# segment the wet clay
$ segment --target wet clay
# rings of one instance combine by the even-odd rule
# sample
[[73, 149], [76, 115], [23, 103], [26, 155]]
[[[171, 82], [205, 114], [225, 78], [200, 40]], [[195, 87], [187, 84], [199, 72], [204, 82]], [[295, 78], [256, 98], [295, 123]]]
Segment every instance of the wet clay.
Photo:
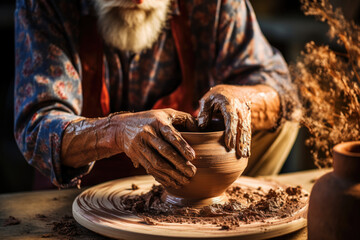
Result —
[[200, 108], [198, 118], [199, 126], [202, 127], [206, 126], [217, 112], [223, 117], [225, 124], [225, 144], [228, 150], [235, 149], [238, 157], [250, 158], [250, 148], [252, 131], [270, 129], [276, 126], [281, 118], [280, 114], [280, 99], [276, 91], [270, 87], [264, 85], [246, 86], [217, 85], [209, 90], [200, 100]]
[[72, 236], [76, 236], [80, 234], [80, 231], [77, 226], [75, 220], [70, 216], [66, 215], [62, 217], [60, 221], [52, 223], [52, 228], [53, 232], [57, 233], [57, 234], [71, 237]]
[[[160, 186], [152, 187], [155, 182], [151, 176], [138, 176], [125, 179], [115, 180], [95, 186], [84, 191], [73, 202], [73, 215], [76, 221], [87, 228], [98, 233], [116, 238], [125, 238], [130, 236], [134, 239], [144, 239], [151, 234], [153, 240], [160, 236], [171, 239], [224, 237], [235, 236], [240, 239], [247, 239], [251, 235], [253, 239], [261, 239], [274, 237], [295, 231], [306, 226], [306, 215], [308, 198], [305, 191], [298, 188], [293, 189], [275, 182], [262, 179], [257, 179], [246, 177], [240, 177], [235, 182], [225, 193], [229, 199], [227, 203], [210, 205], [198, 208], [191, 207], [179, 207], [163, 201], [164, 188]], [[132, 184], [136, 185], [138, 189], [132, 190]]]
[[81, 118], [70, 123], [65, 130], [62, 142], [61, 154], [62, 158], [62, 164], [69, 167], [77, 168], [85, 166], [92, 162], [113, 156], [120, 153], [124, 153], [130, 158], [134, 165], [134, 167], [143, 166], [148, 174], [151, 174], [157, 181], [165, 186], [179, 188], [189, 182], [189, 178], [193, 177], [196, 172], [196, 168], [191, 162], [195, 157], [194, 151], [186, 141], [182, 137], [173, 125], [181, 125], [188, 129], [198, 128], [195, 119], [189, 114], [170, 109], [164, 109], [162, 110], [152, 110], [134, 113], [114, 113], [104, 118]]
[[302, 192], [300, 187], [287, 187], [285, 190], [280, 188], [264, 191], [260, 188], [254, 189], [246, 187], [236, 186], [231, 187], [225, 192], [229, 201], [224, 204], [216, 204], [200, 208], [180, 207], [162, 201], [162, 196], [165, 192], [163, 187], [155, 184], [150, 191], [144, 194], [123, 196], [119, 201], [121, 206], [124, 211], [128, 211], [144, 219], [147, 224], [154, 225], [158, 224], [162, 222], [175, 223], [202, 224], [212, 224], [218, 226], [220, 230], [229, 230], [238, 227], [242, 224], [246, 224], [256, 221], [260, 221], [264, 222], [269, 219], [289, 217], [295, 212], [304, 207], [308, 195]]
[[[170, 187], [165, 187], [166, 191], [172, 196], [165, 197], [174, 204], [184, 205], [185, 202], [190, 202], [190, 205], [208, 205], [212, 198], [222, 195], [225, 191], [242, 173], [246, 167], [248, 162], [248, 158], [242, 158], [238, 159], [236, 156], [235, 150], [228, 151], [225, 146], [224, 139], [224, 131], [217, 131], [213, 132], [181, 132], [182, 136], [190, 146], [194, 149], [196, 156], [192, 163], [197, 169], [196, 174], [191, 178], [189, 183], [178, 189]], [[204, 199], [211, 199], [208, 203]], [[173, 196], [179, 197], [179, 199], [171, 197]]]
[[8, 219], [5, 220], [3, 224], [4, 227], [8, 226], [17, 225], [21, 223], [22, 222], [18, 219], [12, 216], [9, 216]]

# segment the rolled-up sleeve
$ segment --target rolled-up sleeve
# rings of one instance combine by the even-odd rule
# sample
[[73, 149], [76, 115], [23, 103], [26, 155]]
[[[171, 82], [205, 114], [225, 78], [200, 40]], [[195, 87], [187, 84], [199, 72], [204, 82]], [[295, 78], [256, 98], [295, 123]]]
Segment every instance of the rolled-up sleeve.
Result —
[[70, 42], [76, 37], [71, 35], [69, 23], [63, 22], [57, 13], [53, 1], [38, 0], [32, 1], [18, 0], [16, 4], [15, 19], [15, 51], [16, 57], [15, 92], [15, 120], [14, 129], [16, 141], [26, 160], [43, 174], [51, 179], [54, 184], [59, 187], [67, 187], [77, 184], [81, 176], [90, 170], [92, 164], [75, 170], [61, 165], [61, 141], [63, 132], [69, 123], [80, 118], [82, 103], [81, 83], [79, 75], [79, 63], [74, 45]]
[[271, 46], [262, 34], [254, 13], [254, 12], [248, 0], [232, 0], [222, 4], [221, 10], [219, 15], [218, 36], [217, 38], [216, 59], [212, 72], [217, 84], [224, 83], [228, 84], [245, 85], [265, 84], [275, 89], [278, 93], [281, 100], [282, 120], [294, 120], [298, 118], [299, 112], [299, 101], [297, 97], [296, 90], [292, 83], [287, 65], [279, 51]]

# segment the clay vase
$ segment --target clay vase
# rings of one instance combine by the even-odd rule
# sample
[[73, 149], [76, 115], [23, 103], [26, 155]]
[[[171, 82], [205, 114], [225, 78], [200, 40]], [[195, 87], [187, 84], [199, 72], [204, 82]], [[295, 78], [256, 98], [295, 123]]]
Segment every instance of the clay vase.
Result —
[[192, 177], [190, 183], [179, 189], [167, 188], [163, 200], [170, 203], [182, 206], [186, 206], [199, 207], [216, 203], [222, 203], [226, 201], [226, 198], [224, 192], [242, 173], [246, 167], [248, 162], [248, 158], [242, 158], [238, 159], [236, 156], [235, 150], [227, 151], [224, 142], [224, 131], [216, 131], [212, 132], [181, 132], [181, 134], [186, 141], [192, 146], [196, 154], [196, 158], [191, 162], [196, 166], [197, 171], [194, 177]]
[[354, 142], [347, 142], [336, 145], [333, 150], [334, 166], [334, 170], [318, 179], [311, 192], [308, 213], [308, 235], [309, 239], [343, 240], [360, 239], [360, 150], [360, 141]]

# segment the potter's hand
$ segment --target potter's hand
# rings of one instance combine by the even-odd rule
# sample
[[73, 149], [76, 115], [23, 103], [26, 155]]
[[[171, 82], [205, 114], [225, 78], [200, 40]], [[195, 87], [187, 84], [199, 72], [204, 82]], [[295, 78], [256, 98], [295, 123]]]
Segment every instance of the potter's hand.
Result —
[[149, 174], [153, 175], [157, 181], [161, 183], [165, 186], [178, 187], [189, 182], [189, 178], [195, 175], [196, 169], [190, 161], [195, 158], [195, 152], [182, 137], [178, 131], [171, 124], [182, 125], [187, 128], [196, 127], [195, 121], [189, 114], [169, 109], [162, 110], [151, 110], [151, 111], [113, 116], [111, 119], [112, 124], [116, 133], [116, 145], [131, 158], [136, 168], [140, 163]]
[[107, 117], [94, 119], [86, 118], [70, 123], [66, 129], [63, 137], [61, 150], [62, 164], [72, 167], [80, 167], [86, 165], [91, 162], [112, 156], [119, 153], [124, 152], [130, 157], [136, 168], [140, 164], [145, 168], [148, 173], [154, 176], [156, 180], [166, 186], [177, 188], [189, 182], [189, 178], [195, 174], [196, 168], [190, 161], [194, 159], [195, 153], [173, 126], [173, 124], [182, 125], [188, 129], [190, 129], [196, 125], [193, 118], [189, 114], [169, 109], [156, 110], [134, 113], [112, 114]]
[[242, 99], [233, 91], [232, 86], [220, 85], [214, 87], [204, 95], [200, 101], [200, 110], [198, 115], [199, 127], [203, 128], [208, 124], [212, 117], [213, 112], [221, 111], [220, 112], [224, 119], [225, 127], [225, 144], [228, 150], [235, 148], [238, 157], [250, 157], [251, 129], [251, 113], [250, 102], [245, 99]]
[[225, 126], [225, 145], [230, 150], [235, 148], [238, 157], [250, 157], [251, 132], [257, 130], [263, 130], [270, 129], [276, 126], [279, 120], [280, 104], [280, 100], [276, 91], [271, 87], [264, 85], [245, 86], [223, 85], [219, 85], [214, 87], [206, 93], [200, 101], [200, 110], [198, 116], [198, 122], [200, 127], [205, 127], [211, 119], [213, 113], [219, 111], [224, 118]]

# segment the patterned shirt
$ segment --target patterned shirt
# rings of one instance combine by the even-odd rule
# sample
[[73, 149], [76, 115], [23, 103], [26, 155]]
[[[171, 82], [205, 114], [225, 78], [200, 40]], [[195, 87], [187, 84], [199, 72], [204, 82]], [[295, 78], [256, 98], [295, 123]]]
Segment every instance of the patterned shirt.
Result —
[[[60, 187], [68, 187], [76, 184], [82, 176], [90, 171], [92, 164], [78, 169], [69, 168], [62, 165], [60, 157], [62, 133], [70, 122], [81, 118], [82, 100], [82, 77], [81, 60], [79, 56], [79, 24], [81, 16], [92, 14], [90, 0], [17, 0], [15, 16], [15, 37], [16, 67], [15, 90], [15, 137], [18, 145], [27, 161], [45, 175], [49, 177], [54, 184]], [[282, 100], [282, 108], [286, 106], [286, 100], [282, 97], [289, 85], [290, 80], [287, 67], [280, 53], [269, 45], [261, 32], [250, 3], [246, 0], [186, 0], [186, 7], [190, 25], [191, 38], [196, 58], [194, 68], [200, 80], [196, 90], [200, 97], [211, 87], [219, 83], [241, 85], [266, 84], [277, 90]], [[105, 81], [110, 95], [110, 106], [112, 112], [125, 110], [136, 111], [151, 109], [156, 100], [174, 91], [181, 81], [181, 69], [169, 22], [168, 23], [151, 49], [135, 54], [120, 51], [109, 46], [104, 46]], [[177, 0], [173, 0], [168, 21], [175, 15], [181, 14]], [[125, 77], [128, 81], [127, 94], [123, 94], [123, 84]]]

